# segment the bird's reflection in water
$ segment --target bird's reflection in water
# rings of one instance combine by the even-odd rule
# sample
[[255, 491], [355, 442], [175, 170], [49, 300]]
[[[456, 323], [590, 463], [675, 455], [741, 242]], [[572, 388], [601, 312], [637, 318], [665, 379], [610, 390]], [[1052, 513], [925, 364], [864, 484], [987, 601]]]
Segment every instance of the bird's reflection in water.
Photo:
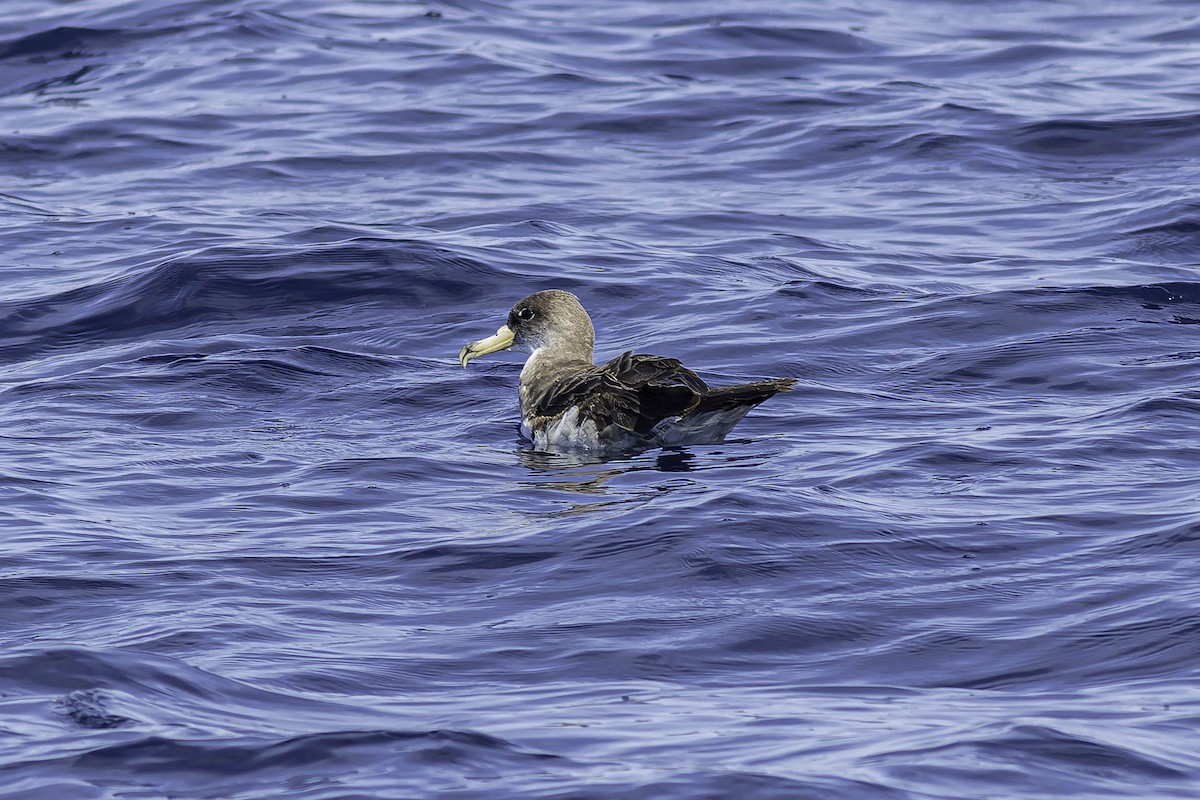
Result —
[[692, 484], [690, 479], [676, 479], [665, 481], [649, 481], [636, 486], [611, 487], [606, 485], [616, 477], [636, 473], [684, 473], [692, 471], [695, 455], [684, 449], [672, 449], [626, 456], [614, 459], [604, 460], [583, 453], [538, 451], [526, 447], [515, 450], [519, 462], [530, 472], [530, 479], [524, 484], [533, 488], [609, 498], [592, 502], [574, 503], [561, 513], [578, 513], [596, 510], [618, 504], [639, 503], [659, 496], [663, 493]]
[[690, 452], [682, 449], [671, 449], [660, 452], [655, 463], [655, 468], [662, 472], [688, 472], [692, 470], [692, 463], [696, 457]]

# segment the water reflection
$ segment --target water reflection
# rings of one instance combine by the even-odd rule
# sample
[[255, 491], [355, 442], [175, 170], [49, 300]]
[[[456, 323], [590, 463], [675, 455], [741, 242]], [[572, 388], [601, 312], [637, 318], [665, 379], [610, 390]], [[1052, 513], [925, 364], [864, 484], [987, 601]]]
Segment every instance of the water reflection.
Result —
[[[694, 485], [691, 479], [660, 480], [659, 474], [691, 472], [696, 455], [683, 449], [651, 452], [603, 460], [581, 453], [535, 451], [527, 446], [514, 451], [517, 459], [530, 472], [529, 479], [521, 484], [534, 489], [590, 496], [595, 499], [578, 503], [578, 498], [568, 501], [567, 507], [554, 511], [551, 515], [586, 513], [618, 506], [648, 502], [674, 490]], [[619, 485], [612, 485], [613, 481], [624, 476], [635, 476]]]
[[595, 472], [611, 475], [634, 471], [651, 470], [665, 472], [690, 472], [696, 455], [686, 449], [674, 448], [606, 459], [582, 452], [549, 452], [534, 450], [526, 444], [515, 451], [518, 461], [531, 472], [547, 475], [561, 475], [564, 471], [582, 467], [605, 467]]
[[[706, 449], [676, 448], [651, 451], [604, 460], [582, 453], [537, 451], [523, 443], [512, 452], [521, 465], [528, 470], [528, 477], [520, 482], [521, 487], [567, 494], [562, 502], [565, 507], [549, 512], [550, 516], [582, 513], [661, 500], [668, 495], [701, 487], [702, 482], [697, 473], [709, 471], [711, 478], [703, 481], [704, 486], [718, 479], [710, 471], [736, 467], [759, 466], [766, 460], [762, 452], [729, 453], [722, 449]], [[588, 496], [584, 502], [578, 495]]]
[[695, 458], [694, 454], [686, 450], [679, 449], [663, 450], [658, 456], [655, 463], [655, 467], [658, 471], [667, 472], [687, 472], [692, 471]]

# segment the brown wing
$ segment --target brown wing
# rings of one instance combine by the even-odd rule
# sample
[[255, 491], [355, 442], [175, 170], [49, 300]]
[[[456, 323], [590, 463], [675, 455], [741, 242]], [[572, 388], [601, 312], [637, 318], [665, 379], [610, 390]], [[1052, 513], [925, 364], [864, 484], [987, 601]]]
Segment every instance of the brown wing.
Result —
[[577, 404], [583, 417], [594, 420], [599, 430], [615, 425], [630, 432], [646, 436], [661, 419], [684, 414], [694, 408], [709, 389], [702, 379], [675, 359], [646, 355], [635, 355], [630, 351], [604, 364], [557, 382], [536, 402], [537, 415], [554, 416]]

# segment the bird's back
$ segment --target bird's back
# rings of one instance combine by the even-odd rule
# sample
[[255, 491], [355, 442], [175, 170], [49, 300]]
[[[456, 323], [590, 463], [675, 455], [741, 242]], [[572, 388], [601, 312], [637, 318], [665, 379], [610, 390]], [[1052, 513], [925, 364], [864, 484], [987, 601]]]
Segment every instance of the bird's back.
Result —
[[677, 360], [630, 351], [608, 362], [562, 377], [531, 398], [522, 420], [527, 433], [538, 446], [570, 446], [607, 450], [720, 441], [749, 410], [778, 392], [791, 389], [792, 379], [769, 380], [713, 389]]

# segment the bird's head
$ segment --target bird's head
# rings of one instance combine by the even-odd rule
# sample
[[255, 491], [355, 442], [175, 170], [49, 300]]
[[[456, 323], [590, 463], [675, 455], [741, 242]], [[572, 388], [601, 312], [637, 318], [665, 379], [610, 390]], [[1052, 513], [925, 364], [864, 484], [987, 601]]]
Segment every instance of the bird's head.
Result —
[[459, 359], [464, 368], [472, 360], [496, 352], [512, 348], [531, 353], [543, 348], [552, 349], [563, 354], [584, 358], [590, 363], [594, 340], [594, 330], [589, 316], [576, 296], [563, 290], [549, 289], [533, 294], [517, 302], [510, 311], [505, 325], [501, 326], [495, 335], [469, 343], [460, 350]]

